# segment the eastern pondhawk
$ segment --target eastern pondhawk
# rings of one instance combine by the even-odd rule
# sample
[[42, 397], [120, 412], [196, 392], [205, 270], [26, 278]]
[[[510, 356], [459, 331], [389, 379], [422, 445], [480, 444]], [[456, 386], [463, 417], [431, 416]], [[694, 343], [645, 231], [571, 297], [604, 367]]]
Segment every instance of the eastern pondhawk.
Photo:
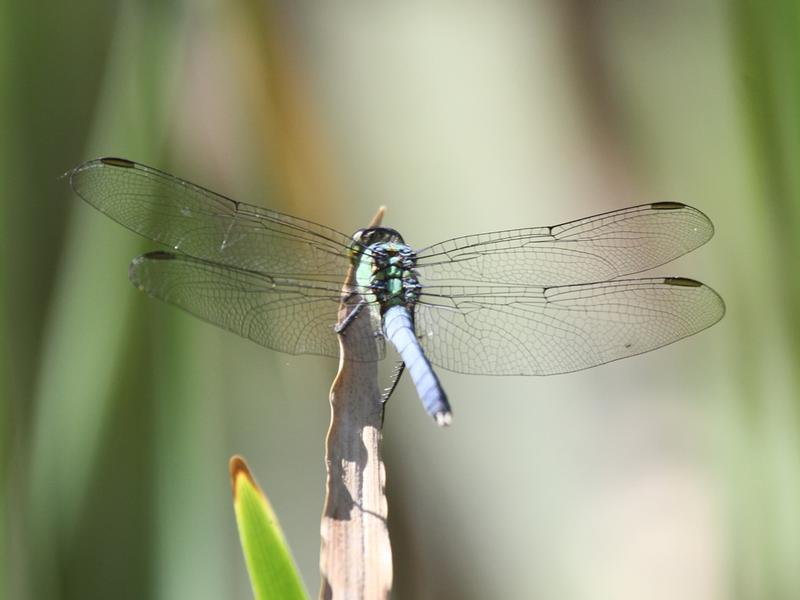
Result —
[[[71, 188], [88, 203], [135, 232], [171, 248], [138, 256], [129, 267], [130, 280], [140, 289], [262, 345], [285, 353], [338, 356], [337, 332], [347, 335], [348, 324], [358, 315], [368, 315], [373, 335], [354, 344], [351, 358], [362, 362], [382, 359], [387, 338], [394, 344], [410, 373], [426, 410], [440, 424], [450, 423], [448, 400], [430, 364], [455, 372], [488, 375], [546, 375], [576, 371], [652, 350], [703, 330], [721, 319], [726, 309], [720, 295], [700, 282], [682, 277], [620, 278], [660, 266], [702, 245], [713, 236], [713, 224], [700, 210], [678, 203], [660, 202], [612, 211], [553, 226], [516, 229], [459, 237], [414, 251], [396, 230], [381, 227], [359, 230], [352, 238], [326, 226], [233, 200], [150, 167], [121, 158], [100, 158], [84, 163], [68, 173]], [[336, 325], [340, 302], [348, 307], [349, 315]], [[350, 266], [354, 268], [354, 284], [342, 289]]]

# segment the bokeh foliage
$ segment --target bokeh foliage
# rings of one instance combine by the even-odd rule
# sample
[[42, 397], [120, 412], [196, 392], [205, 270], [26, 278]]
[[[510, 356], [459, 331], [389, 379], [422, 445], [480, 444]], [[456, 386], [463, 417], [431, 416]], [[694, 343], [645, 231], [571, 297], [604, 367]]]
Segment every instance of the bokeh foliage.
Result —
[[798, 410], [800, 207], [800, 10], [795, 2], [716, 1], [663, 3], [601, 2], [396, 3], [369, 7], [355, 3], [83, 1], [48, 6], [0, 0], [0, 249], [0, 410], [0, 596], [11, 598], [247, 598], [250, 592], [230, 507], [226, 467], [229, 455], [245, 453], [269, 492], [309, 589], [316, 589], [327, 387], [336, 367], [323, 359], [280, 356], [206, 326], [138, 294], [126, 281], [126, 264], [148, 245], [75, 199], [59, 175], [90, 156], [119, 155], [149, 163], [238, 198], [322, 222], [349, 233], [387, 203], [387, 222], [420, 247], [457, 234], [554, 222], [649, 200], [678, 200], [701, 207], [717, 224], [717, 238], [667, 271], [706, 280], [726, 298], [729, 311], [723, 323], [676, 348], [566, 378], [505, 380], [442, 375], [456, 410], [452, 431], [436, 431], [404, 385], [388, 407], [385, 443], [398, 598], [514, 597], [653, 598], [653, 580], [669, 598], [792, 598], [800, 587], [800, 420]]

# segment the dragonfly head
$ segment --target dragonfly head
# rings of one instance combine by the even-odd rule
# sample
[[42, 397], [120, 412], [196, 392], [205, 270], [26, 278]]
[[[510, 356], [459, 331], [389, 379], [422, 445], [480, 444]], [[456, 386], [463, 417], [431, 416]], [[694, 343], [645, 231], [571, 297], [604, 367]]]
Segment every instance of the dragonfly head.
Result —
[[379, 245], [383, 250], [388, 249], [407, 248], [407, 247], [400, 233], [393, 229], [382, 227], [359, 229], [353, 236], [353, 242], [350, 248], [351, 258], [358, 261], [358, 257], [370, 249], [374, 249]]
[[406, 244], [399, 232], [391, 228], [381, 227], [375, 227], [373, 228], [366, 228], [358, 230], [353, 236], [354, 247], [367, 248], [375, 244], [382, 243]]

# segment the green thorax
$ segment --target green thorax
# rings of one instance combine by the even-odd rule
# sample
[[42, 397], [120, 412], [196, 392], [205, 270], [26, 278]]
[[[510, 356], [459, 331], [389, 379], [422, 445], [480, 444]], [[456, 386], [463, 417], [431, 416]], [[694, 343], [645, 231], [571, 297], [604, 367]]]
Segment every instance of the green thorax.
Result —
[[392, 306], [403, 305], [409, 307], [413, 306], [419, 296], [420, 287], [415, 269], [416, 255], [397, 231], [389, 228], [372, 228], [358, 231], [353, 237], [353, 243], [351, 247], [351, 259], [356, 270], [356, 282], [360, 289], [361, 295], [380, 304], [382, 313]]

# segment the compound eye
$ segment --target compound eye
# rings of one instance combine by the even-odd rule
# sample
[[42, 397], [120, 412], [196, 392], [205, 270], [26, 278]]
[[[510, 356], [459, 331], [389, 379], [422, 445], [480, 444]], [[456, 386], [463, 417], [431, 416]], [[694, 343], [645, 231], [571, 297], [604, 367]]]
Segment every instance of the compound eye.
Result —
[[352, 238], [354, 242], [363, 245], [368, 245], [369, 233], [367, 229], [360, 229], [353, 234]]

